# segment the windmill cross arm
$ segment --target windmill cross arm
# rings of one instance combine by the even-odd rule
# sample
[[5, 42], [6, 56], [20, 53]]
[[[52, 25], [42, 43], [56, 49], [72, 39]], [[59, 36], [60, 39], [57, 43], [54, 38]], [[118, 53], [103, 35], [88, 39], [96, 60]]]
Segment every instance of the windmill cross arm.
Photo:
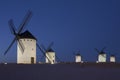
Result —
[[7, 53], [10, 49], [16, 40], [15, 36], [13, 40], [6, 50], [4, 54], [5, 56]]
[[13, 20], [12, 19], [8, 21], [9, 26], [12, 34], [16, 35], [17, 33], [16, 34], [16, 29], [13, 23]]
[[100, 52], [96, 47], [95, 49], [99, 54]]
[[23, 20], [18, 29], [18, 34], [20, 34], [23, 30], [29, 21], [32, 16], [32, 12], [30, 11], [29, 10]]
[[49, 60], [48, 55], [47, 57], [45, 51], [43, 51], [43, 50], [39, 45], [38, 43], [36, 44], [39, 49], [48, 60], [50, 63], [50, 58]]

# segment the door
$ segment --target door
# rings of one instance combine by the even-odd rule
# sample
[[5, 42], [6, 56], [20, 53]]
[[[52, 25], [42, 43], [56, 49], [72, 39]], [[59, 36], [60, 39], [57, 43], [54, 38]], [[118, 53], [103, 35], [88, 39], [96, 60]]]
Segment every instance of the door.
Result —
[[34, 64], [34, 57], [31, 57], [31, 64]]

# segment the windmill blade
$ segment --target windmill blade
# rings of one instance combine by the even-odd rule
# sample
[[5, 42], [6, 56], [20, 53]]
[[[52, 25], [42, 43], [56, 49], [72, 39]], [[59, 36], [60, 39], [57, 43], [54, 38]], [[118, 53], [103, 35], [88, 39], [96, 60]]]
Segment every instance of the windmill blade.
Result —
[[105, 59], [107, 57], [103, 55], [102, 55]]
[[18, 40], [19, 47], [22, 53], [24, 52], [25, 48], [22, 42], [22, 40], [21, 42], [18, 38], [17, 42]]
[[8, 21], [9, 26], [12, 34], [16, 35], [16, 29], [13, 23], [13, 20], [12, 19]]
[[111, 55], [111, 53], [109, 51], [107, 54]]
[[95, 49], [99, 54], [100, 52], [96, 47]]
[[51, 42], [48, 47], [47, 50], [48, 51], [51, 47], [51, 45], [52, 47], [54, 43], [52, 42]]
[[6, 50], [4, 54], [5, 56], [7, 53], [10, 49], [16, 40], [16, 38], [13, 39], [13, 40]]
[[32, 16], [32, 12], [30, 11], [28, 11], [23, 20], [18, 29], [18, 34], [20, 34], [27, 24]]
[[58, 56], [56, 54], [56, 59], [60, 62], [62, 62]]
[[43, 50], [39, 45], [38, 43], [36, 44], [39, 49], [43, 54], [49, 61], [50, 62], [49, 58], [47, 57], [45, 52]]
[[46, 53], [47, 50], [43, 44], [41, 44], [41, 46], [44, 50]]
[[107, 48], [105, 47], [103, 47], [101, 51], [102, 52]]
[[108, 52], [107, 54], [111, 56], [113, 55], [116, 56], [116, 55], [117, 54]]
[[45, 54], [45, 53], [39, 45], [40, 44], [36, 44], [39, 49], [43, 54], [44, 56]]

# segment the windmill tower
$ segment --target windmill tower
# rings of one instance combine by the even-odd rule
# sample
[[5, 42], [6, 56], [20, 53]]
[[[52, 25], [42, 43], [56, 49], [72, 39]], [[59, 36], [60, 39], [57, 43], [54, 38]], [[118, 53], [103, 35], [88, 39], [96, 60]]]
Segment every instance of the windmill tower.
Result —
[[36, 63], [36, 38], [28, 31], [22, 32], [25, 27], [30, 19], [32, 15], [32, 12], [30, 11], [29, 10], [24, 19], [18, 28], [18, 29], [17, 31], [13, 23], [13, 22], [12, 18], [11, 20], [9, 20], [8, 24], [9, 22], [10, 29], [13, 35], [15, 36], [13, 40], [5, 52], [4, 54], [5, 56], [15, 42], [16, 40], [17, 42], [17, 63], [19, 64], [20, 63], [25, 64]]
[[98, 62], [106, 62], [106, 53], [104, 51], [105, 48], [103, 48], [100, 52], [98, 49], [94, 49], [98, 52]]
[[109, 57], [110, 62], [116, 62], [117, 53], [116, 55], [115, 53], [113, 54], [108, 53], [110, 54], [110, 59]]
[[78, 54], [76, 54], [75, 58], [75, 62], [81, 62], [82, 60], [81, 61], [81, 56], [78, 52]]
[[36, 38], [28, 31], [26, 31], [22, 33], [18, 36], [20, 37], [19, 40], [20, 41], [24, 44], [25, 49], [24, 52], [21, 52], [20, 47], [19, 49], [20, 44], [18, 42], [17, 45], [17, 63], [19, 64], [20, 63], [29, 64], [33, 63], [32, 64], [36, 63]]
[[76, 63], [81, 62], [82, 62], [82, 58], [80, 54], [80, 52], [76, 52], [78, 53], [74, 54], [75, 56], [75, 61]]
[[[55, 64], [56, 60], [55, 62], [55, 53], [52, 48], [51, 48], [47, 50], [46, 53], [46, 60], [45, 58], [46, 62], [46, 63]], [[48, 58], [47, 59], [47, 57], [48, 57]]]
[[116, 55], [110, 55], [110, 62], [115, 62], [116, 61], [115, 56]]

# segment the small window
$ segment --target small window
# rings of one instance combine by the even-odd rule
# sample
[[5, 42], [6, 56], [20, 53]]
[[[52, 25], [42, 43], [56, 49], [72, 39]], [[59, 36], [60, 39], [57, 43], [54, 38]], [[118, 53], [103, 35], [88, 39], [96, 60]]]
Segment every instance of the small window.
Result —
[[32, 41], [32, 40], [31, 39], [31, 41]]
[[32, 47], [32, 52], [34, 50]]
[[29, 41], [28, 39], [27, 41]]
[[25, 39], [24, 40], [25, 42]]

